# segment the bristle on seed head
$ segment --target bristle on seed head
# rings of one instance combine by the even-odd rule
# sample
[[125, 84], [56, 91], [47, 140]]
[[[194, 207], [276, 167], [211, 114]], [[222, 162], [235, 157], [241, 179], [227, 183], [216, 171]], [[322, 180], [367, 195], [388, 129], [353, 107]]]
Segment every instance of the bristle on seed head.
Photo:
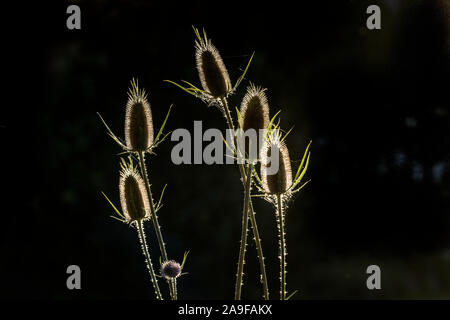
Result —
[[[284, 142], [280, 142], [279, 138], [267, 140], [261, 152], [263, 158], [261, 168], [261, 180], [264, 190], [269, 194], [283, 194], [288, 191], [292, 184], [292, 174], [290, 156], [287, 147]], [[274, 174], [269, 174], [270, 160], [268, 159], [273, 159], [277, 156], [272, 154], [272, 152], [278, 152], [278, 164], [279, 162], [278, 171]], [[271, 136], [278, 136], [278, 133]]]
[[122, 158], [119, 186], [120, 198], [122, 209], [127, 222], [137, 221], [149, 218], [150, 214], [150, 205], [144, 182], [142, 178], [135, 167], [134, 167], [132, 162], [127, 163]]
[[152, 146], [154, 137], [154, 132], [150, 105], [147, 99], [147, 95], [144, 89], [139, 89], [137, 80], [133, 79], [131, 82], [131, 86], [128, 93], [128, 100], [126, 108], [125, 125], [125, 138], [126, 146], [129, 151], [146, 151]]
[[195, 42], [196, 54], [195, 52], [197, 69], [199, 73], [200, 80], [204, 91], [208, 92], [212, 97], [216, 99], [224, 97], [231, 91], [231, 82], [225, 65], [218, 51], [207, 37], [205, 31], [203, 39], [196, 29], [197, 39]]

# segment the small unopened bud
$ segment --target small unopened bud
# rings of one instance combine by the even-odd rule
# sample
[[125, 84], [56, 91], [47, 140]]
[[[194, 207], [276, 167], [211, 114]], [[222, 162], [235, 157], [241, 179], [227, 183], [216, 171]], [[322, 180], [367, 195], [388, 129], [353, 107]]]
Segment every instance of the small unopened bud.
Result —
[[177, 262], [173, 260], [169, 260], [162, 263], [161, 268], [161, 275], [166, 279], [173, 279], [178, 278], [181, 274], [181, 265]]

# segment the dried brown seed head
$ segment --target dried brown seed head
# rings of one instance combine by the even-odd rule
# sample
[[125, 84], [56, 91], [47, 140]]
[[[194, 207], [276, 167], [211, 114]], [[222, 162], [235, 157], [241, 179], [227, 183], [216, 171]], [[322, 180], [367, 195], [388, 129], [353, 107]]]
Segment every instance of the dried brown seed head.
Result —
[[[245, 95], [241, 104], [240, 112], [242, 121], [242, 130], [245, 132], [250, 129], [254, 129], [257, 135], [259, 134], [260, 130], [266, 130], [269, 123], [269, 107], [265, 93], [265, 89], [260, 88], [250, 84]], [[246, 140], [246, 152], [248, 155], [249, 151], [248, 146], [251, 141], [247, 142]], [[261, 146], [256, 145], [257, 154], [258, 156], [260, 152]], [[258, 139], [254, 143], [258, 144]]]
[[[292, 183], [292, 176], [291, 163], [289, 153], [287, 148], [285, 144], [281, 142], [267, 142], [264, 147], [262, 151], [263, 159], [261, 166], [261, 181], [263, 185], [265, 191], [269, 194], [283, 194], [291, 187]], [[278, 152], [278, 161], [279, 163], [278, 172], [274, 174], [268, 174], [270, 164], [268, 159], [274, 158], [273, 152]]]
[[127, 103], [125, 121], [125, 138], [126, 146], [129, 151], [146, 151], [153, 145], [154, 133], [151, 109], [144, 89], [140, 90], [138, 87], [138, 83], [133, 78], [132, 83], [129, 93], [129, 98]]
[[128, 222], [139, 221], [148, 218], [150, 214], [150, 206], [148, 197], [143, 179], [132, 164], [126, 164], [124, 160], [121, 166], [121, 171], [119, 183], [120, 200], [124, 216]]
[[257, 132], [262, 129], [267, 129], [269, 122], [269, 107], [265, 93], [265, 89], [260, 88], [255, 86], [252, 84], [247, 88], [247, 92], [245, 95], [241, 104], [241, 108], [240, 112], [242, 119], [242, 128], [244, 132], [251, 128], [255, 129]]
[[196, 40], [196, 64], [202, 86], [205, 91], [212, 95], [213, 98], [218, 98], [225, 97], [231, 90], [231, 82], [227, 70], [221, 57], [217, 49], [212, 45], [211, 40], [207, 39], [206, 34], [204, 34], [204, 38], [201, 38], [198, 34], [198, 40]]

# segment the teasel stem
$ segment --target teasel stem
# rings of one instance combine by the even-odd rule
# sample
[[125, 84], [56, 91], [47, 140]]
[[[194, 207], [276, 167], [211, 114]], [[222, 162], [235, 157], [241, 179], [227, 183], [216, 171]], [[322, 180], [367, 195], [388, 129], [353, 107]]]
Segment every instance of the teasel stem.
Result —
[[163, 298], [160, 291], [155, 272], [153, 268], [153, 267], [147, 245], [144, 231], [143, 227], [142, 220], [138, 220], [136, 221], [137, 225], [137, 229], [139, 238], [144, 255], [146, 259], [147, 268], [148, 268], [155, 291], [156, 296], [158, 300], [163, 300]]
[[[265, 266], [262, 246], [256, 221], [256, 219], [251, 199], [249, 199], [248, 216], [249, 216], [254, 236], [260, 268], [261, 278], [261, 282], [263, 286], [263, 294], [265, 300], [269, 300], [269, 294], [268, 285]], [[229, 129], [235, 132], [235, 130], [226, 98], [222, 97], [221, 100], [222, 105]], [[247, 179], [251, 179], [251, 175], [247, 176], [245, 172], [244, 164], [238, 164], [239, 169], [244, 187], [247, 183]], [[235, 146], [237, 146], [236, 137], [235, 139]], [[251, 181], [249, 182], [251, 185]]]
[[173, 288], [173, 294], [174, 300], [177, 300], [177, 281], [178, 280], [174, 279], [170, 282], [172, 282]]
[[[244, 204], [242, 222], [242, 228], [241, 241], [236, 279], [235, 294], [235, 300], [241, 300], [241, 291], [243, 283], [244, 268], [245, 260], [245, 255], [247, 243], [248, 223], [248, 219], [249, 203], [251, 187], [251, 179], [247, 178], [244, 194]], [[247, 177], [251, 177], [252, 170], [253, 166], [252, 164], [248, 164]]]
[[[145, 164], [145, 157], [143, 151], [139, 151], [138, 154], [141, 171], [144, 180], [150, 203], [151, 219], [154, 227], [158, 242], [163, 261], [167, 261], [168, 260], [164, 242], [157, 217], [149, 181]], [[174, 285], [173, 280], [167, 280], [169, 288], [171, 298], [175, 301], [174, 290]]]
[[279, 236], [279, 244], [280, 266], [280, 300], [286, 300], [286, 248], [285, 235], [284, 216], [283, 212], [281, 195], [280, 192], [277, 196], [277, 217]]

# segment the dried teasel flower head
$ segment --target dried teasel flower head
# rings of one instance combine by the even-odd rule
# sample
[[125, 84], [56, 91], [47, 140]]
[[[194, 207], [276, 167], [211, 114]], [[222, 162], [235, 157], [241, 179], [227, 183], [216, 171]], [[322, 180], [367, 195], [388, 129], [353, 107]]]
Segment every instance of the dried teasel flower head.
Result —
[[196, 54], [195, 52], [197, 69], [199, 73], [200, 80], [204, 91], [211, 95], [215, 99], [226, 97], [232, 90], [231, 82], [227, 70], [221, 57], [218, 51], [207, 37], [205, 31], [203, 39], [197, 31], [197, 39], [195, 42]]
[[175, 279], [179, 277], [181, 275], [182, 267], [179, 263], [173, 260], [169, 260], [162, 263], [161, 268], [161, 275], [166, 279]]
[[144, 182], [130, 158], [130, 162], [128, 163], [122, 159], [120, 176], [119, 185], [120, 199], [123, 212], [126, 222], [130, 223], [136, 221], [144, 220], [150, 217], [150, 205]]
[[[267, 194], [286, 194], [292, 185], [292, 174], [290, 156], [287, 148], [284, 142], [280, 141], [279, 131], [277, 128], [271, 135], [270, 139], [266, 140], [261, 153], [262, 154], [261, 175], [261, 181], [264, 189]], [[275, 174], [271, 167], [274, 161], [278, 160], [278, 169]]]
[[[248, 87], [245, 95], [241, 104], [240, 112], [241, 120], [241, 127], [244, 133], [249, 129], [253, 129], [258, 136], [261, 130], [266, 130], [269, 124], [269, 107], [266, 95], [265, 94], [265, 89], [258, 87], [251, 83]], [[256, 144], [257, 155], [259, 156], [260, 151], [261, 147], [257, 145], [259, 139], [254, 140], [249, 142], [255, 142]], [[248, 143], [246, 143], [246, 152], [248, 155]]]
[[126, 147], [128, 151], [147, 151], [152, 145], [154, 141], [154, 131], [152, 119], [152, 115], [149, 102], [148, 102], [146, 93], [144, 89], [139, 89], [137, 80], [133, 79], [131, 82], [131, 86], [128, 93], [128, 100], [126, 108], [125, 125], [125, 137]]

